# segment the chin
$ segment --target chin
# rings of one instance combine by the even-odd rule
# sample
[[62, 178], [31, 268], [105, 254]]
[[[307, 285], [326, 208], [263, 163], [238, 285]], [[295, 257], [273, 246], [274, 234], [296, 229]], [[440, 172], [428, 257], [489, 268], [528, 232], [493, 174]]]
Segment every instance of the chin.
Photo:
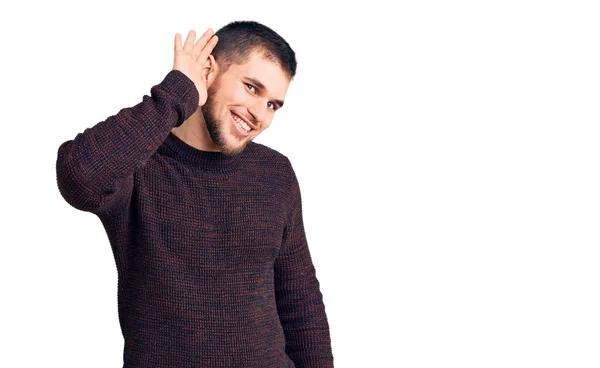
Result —
[[222, 146], [220, 151], [224, 154], [231, 156], [236, 155], [242, 152], [245, 148], [249, 142], [249, 140], [245, 141], [241, 144], [233, 145], [235, 144], [227, 144], [226, 146]]
[[239, 138], [230, 133], [229, 140], [226, 140], [225, 144], [221, 146], [221, 152], [227, 155], [235, 155], [241, 153], [252, 140], [255, 137], [249, 136], [244, 138], [240, 140]]

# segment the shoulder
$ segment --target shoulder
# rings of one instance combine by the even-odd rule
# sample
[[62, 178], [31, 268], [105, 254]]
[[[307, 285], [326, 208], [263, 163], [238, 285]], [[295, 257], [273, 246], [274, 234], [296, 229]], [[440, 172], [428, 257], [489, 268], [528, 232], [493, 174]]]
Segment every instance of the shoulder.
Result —
[[276, 166], [282, 168], [286, 168], [287, 170], [291, 170], [291, 163], [288, 157], [282, 153], [272, 148], [257, 142], [252, 141], [248, 145], [245, 150], [247, 152], [247, 156], [252, 159], [261, 161], [262, 164], [272, 166]]
[[272, 148], [256, 142], [250, 142], [246, 148], [247, 152], [247, 158], [255, 163], [256, 166], [260, 167], [260, 176], [268, 177], [270, 181], [286, 191], [288, 196], [298, 184], [296, 175], [290, 160], [286, 155]]

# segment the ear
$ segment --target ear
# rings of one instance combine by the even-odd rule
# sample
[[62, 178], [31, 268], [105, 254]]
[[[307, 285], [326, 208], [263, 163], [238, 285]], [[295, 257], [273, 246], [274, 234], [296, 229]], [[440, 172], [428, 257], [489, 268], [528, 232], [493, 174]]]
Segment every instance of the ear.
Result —
[[212, 54], [207, 58], [203, 71], [203, 76], [206, 81], [206, 87], [208, 88], [211, 86], [219, 72], [219, 67], [213, 55]]

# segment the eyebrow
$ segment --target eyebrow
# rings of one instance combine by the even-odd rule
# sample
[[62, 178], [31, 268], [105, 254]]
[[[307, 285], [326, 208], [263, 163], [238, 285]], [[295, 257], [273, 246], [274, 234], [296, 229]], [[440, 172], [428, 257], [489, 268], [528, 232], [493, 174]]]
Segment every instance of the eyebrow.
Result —
[[[267, 90], [263, 83], [256, 79], [251, 77], [246, 77], [246, 79], [247, 79], [257, 86], [258, 88], [262, 90], [267, 91]], [[276, 102], [279, 106], [279, 108], [283, 107], [284, 103], [284, 101], [276, 99], [273, 101]]]

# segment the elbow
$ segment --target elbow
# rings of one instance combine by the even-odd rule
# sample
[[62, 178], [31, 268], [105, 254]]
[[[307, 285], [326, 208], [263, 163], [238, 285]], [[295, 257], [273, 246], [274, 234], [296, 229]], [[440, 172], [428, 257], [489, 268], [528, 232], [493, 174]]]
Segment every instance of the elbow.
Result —
[[69, 205], [79, 210], [89, 212], [94, 212], [99, 206], [99, 197], [96, 192], [91, 186], [87, 185], [85, 181], [78, 171], [77, 167], [72, 159], [70, 149], [73, 141], [66, 141], [59, 148], [56, 163], [56, 174], [57, 186], [61, 195]]

